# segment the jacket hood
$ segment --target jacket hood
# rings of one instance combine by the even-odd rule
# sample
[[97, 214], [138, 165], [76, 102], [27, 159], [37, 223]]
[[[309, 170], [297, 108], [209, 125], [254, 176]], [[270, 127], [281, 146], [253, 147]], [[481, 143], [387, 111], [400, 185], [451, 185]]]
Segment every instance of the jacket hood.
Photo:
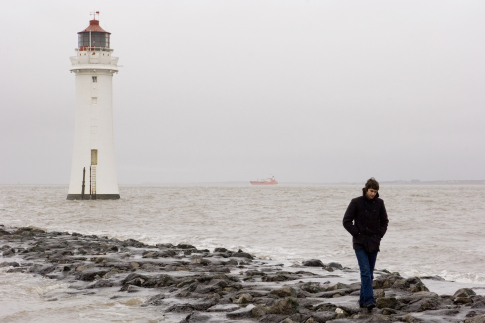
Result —
[[[363, 195], [363, 197], [367, 199], [365, 191], [365, 188], [362, 189]], [[373, 199], [374, 200], [378, 198], [379, 196], [379, 194], [378, 191]]]

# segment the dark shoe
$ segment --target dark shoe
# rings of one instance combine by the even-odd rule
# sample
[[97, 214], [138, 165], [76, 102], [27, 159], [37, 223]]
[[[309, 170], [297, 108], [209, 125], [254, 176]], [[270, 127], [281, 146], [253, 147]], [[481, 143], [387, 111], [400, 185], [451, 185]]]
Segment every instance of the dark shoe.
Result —
[[358, 305], [359, 303], [359, 308], [365, 308], [367, 307], [363, 304], [359, 302]]
[[368, 311], [372, 311], [372, 309], [376, 307], [376, 304], [374, 303], [370, 303], [365, 306], [366, 308], [367, 306]]

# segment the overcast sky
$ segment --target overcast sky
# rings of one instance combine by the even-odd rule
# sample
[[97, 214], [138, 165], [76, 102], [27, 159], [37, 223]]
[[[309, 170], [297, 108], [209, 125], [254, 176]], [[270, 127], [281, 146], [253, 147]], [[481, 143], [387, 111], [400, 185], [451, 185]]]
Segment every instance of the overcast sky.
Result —
[[190, 182], [244, 181], [273, 175], [281, 182], [320, 182], [363, 181], [372, 175], [379, 180], [408, 180], [485, 179], [485, 1], [229, 1], [3, 1], [0, 23], [0, 110], [0, 184], [69, 184], [74, 132], [75, 76], [68, 71], [77, 45], [77, 33], [88, 26], [91, 11], [100, 10], [100, 25], [111, 33], [111, 46], [123, 67], [114, 77], [114, 132], [119, 184]]

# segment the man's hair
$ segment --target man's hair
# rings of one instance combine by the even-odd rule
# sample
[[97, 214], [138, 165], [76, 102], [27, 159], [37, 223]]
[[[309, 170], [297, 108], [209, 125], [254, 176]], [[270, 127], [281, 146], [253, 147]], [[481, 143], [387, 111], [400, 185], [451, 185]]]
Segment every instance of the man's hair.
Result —
[[375, 179], [374, 177], [370, 177], [372, 178], [368, 179], [365, 185], [365, 191], [366, 191], [370, 188], [374, 189], [375, 190], [379, 190], [379, 183]]

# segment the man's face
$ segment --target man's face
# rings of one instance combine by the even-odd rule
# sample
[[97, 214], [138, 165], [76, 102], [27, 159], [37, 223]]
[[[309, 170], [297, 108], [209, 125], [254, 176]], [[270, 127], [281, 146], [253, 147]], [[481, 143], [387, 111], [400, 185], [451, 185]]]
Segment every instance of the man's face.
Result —
[[378, 191], [379, 190], [377, 190], [370, 188], [369, 188], [366, 193], [366, 197], [369, 199], [373, 199], [376, 195]]

